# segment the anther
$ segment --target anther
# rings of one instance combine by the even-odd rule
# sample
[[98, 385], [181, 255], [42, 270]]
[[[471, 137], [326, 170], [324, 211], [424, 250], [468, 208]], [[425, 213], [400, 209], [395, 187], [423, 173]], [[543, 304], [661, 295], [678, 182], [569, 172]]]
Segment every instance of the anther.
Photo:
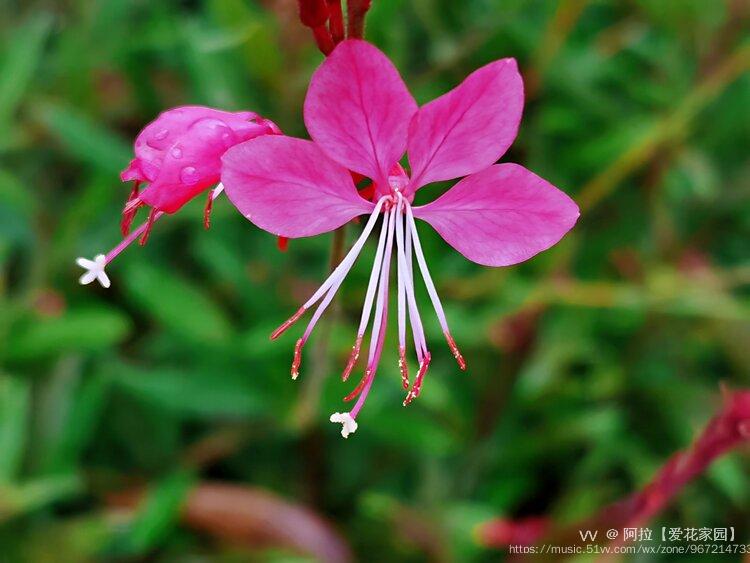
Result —
[[291, 376], [293, 380], [296, 380], [299, 375], [299, 370], [301, 363], [301, 356], [302, 348], [305, 342], [304, 342], [303, 338], [297, 339], [294, 349], [294, 354], [292, 363], [291, 368]]
[[210, 228], [211, 221], [210, 218], [212, 209], [213, 201], [213, 191], [209, 191], [207, 201], [204, 210], [204, 227], [206, 230]]
[[431, 361], [431, 356], [428, 351], [420, 364], [419, 369], [414, 384], [409, 392], [403, 402], [403, 406], [407, 406], [416, 398], [420, 395], [424, 377]]
[[354, 344], [347, 363], [345, 368], [342, 374], [342, 381], [347, 381], [356, 364], [360, 354], [362, 341], [362, 336], [358, 335]]
[[346, 402], [348, 402], [354, 399], [361, 393], [372, 374], [372, 368], [367, 368], [362, 378], [352, 392], [342, 399]]
[[296, 322], [297, 322], [302, 315], [306, 312], [306, 307], [301, 307], [294, 315], [287, 320], [274, 331], [273, 332], [270, 337], [271, 340], [275, 340]]
[[404, 346], [399, 346], [399, 358], [398, 362], [401, 375], [402, 385], [405, 390], [409, 389], [409, 384], [408, 365], [406, 357], [406, 351]]
[[465, 361], [456, 344], [452, 336], [449, 332], [445, 331], [444, 334], [446, 338], [449, 347], [461, 370], [464, 371], [466, 370], [466, 365]]

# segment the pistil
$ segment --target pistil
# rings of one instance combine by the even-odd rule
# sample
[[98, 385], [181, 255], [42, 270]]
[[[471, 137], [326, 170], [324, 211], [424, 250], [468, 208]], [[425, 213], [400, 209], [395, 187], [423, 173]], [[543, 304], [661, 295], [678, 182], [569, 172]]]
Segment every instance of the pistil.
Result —
[[[125, 236], [122, 241], [106, 254], [101, 265], [101, 270], [113, 260], [136, 240], [140, 239], [140, 244], [144, 245], [147, 240], [154, 223], [164, 215], [164, 212], [152, 208], [149, 214], [148, 220], [136, 229]], [[130, 230], [130, 226], [138, 208], [143, 204], [138, 196], [138, 182], [134, 188], [123, 212], [123, 220], [121, 224], [121, 228], [124, 234]], [[209, 197], [212, 201], [222, 193], [223, 189], [223, 184], [218, 184], [210, 193]], [[84, 275], [81, 278], [80, 282], [85, 285], [98, 278]], [[77, 263], [83, 267], [88, 269], [84, 264], [93, 263], [89, 260], [78, 258]]]

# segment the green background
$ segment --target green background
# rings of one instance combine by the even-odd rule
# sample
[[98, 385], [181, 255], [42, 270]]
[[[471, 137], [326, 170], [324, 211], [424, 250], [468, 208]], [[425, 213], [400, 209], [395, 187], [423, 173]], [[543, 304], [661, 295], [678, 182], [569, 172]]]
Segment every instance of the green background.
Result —
[[[295, 2], [70, 0], [66, 2], [1, 2], [0, 107], [0, 561], [78, 562], [105, 558], [158, 561], [288, 561], [309, 558], [290, 545], [348, 546], [356, 559], [378, 561], [496, 560], [503, 554], [481, 546], [477, 526], [491, 518], [545, 515], [564, 523], [574, 522], [645, 485], [672, 452], [686, 447], [721, 405], [720, 386], [747, 387], [750, 371], [750, 319], [748, 313], [750, 217], [750, 58], [747, 2], [694, 1], [373, 1], [366, 36], [393, 59], [420, 104], [452, 88], [475, 68], [500, 57], [516, 57], [526, 84], [527, 101], [519, 138], [502, 160], [521, 163], [569, 193], [583, 208], [579, 224], [558, 246], [515, 268], [487, 269], [468, 262], [424, 225], [420, 232], [451, 326], [470, 368], [461, 374], [445, 346], [422, 287], [419, 294], [434, 362], [419, 400], [403, 409], [392, 328], [379, 375], [354, 435], [344, 441], [328, 418], [354, 384], [338, 379], [351, 345], [373, 253], [369, 246], [337, 297], [337, 309], [311, 341], [298, 382], [289, 380], [289, 362], [298, 329], [273, 344], [267, 337], [326, 276], [332, 235], [291, 241], [288, 252], [278, 252], [274, 238], [251, 225], [224, 199], [216, 201], [211, 231], [202, 229], [203, 197], [156, 224], [147, 247], [132, 246], [108, 268], [113, 288], [80, 287], [74, 258], [104, 252], [119, 241], [119, 214], [130, 187], [118, 182], [136, 132], [165, 108], [189, 103], [258, 111], [292, 135], [306, 136], [300, 112], [309, 77], [322, 58], [296, 16]], [[687, 488], [652, 526], [736, 526], [738, 541], [750, 539], [750, 459], [733, 452]], [[277, 509], [258, 509], [238, 496], [216, 498], [226, 515], [217, 527], [247, 520], [260, 530], [242, 541], [226, 541], [214, 527], [180, 521], [179, 511], [192, 487], [220, 481], [303, 505], [332, 524], [338, 537], [295, 524]], [[146, 486], [149, 502], [131, 512], [114, 493]], [[261, 542], [277, 526], [293, 538]], [[423, 202], [439, 194], [440, 186], [419, 192]], [[360, 226], [347, 229], [349, 243]]]

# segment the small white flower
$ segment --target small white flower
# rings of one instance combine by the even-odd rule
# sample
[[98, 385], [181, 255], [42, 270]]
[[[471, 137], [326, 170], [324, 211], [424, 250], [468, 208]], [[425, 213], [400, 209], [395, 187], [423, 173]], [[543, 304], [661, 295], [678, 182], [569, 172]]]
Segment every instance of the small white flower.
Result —
[[79, 284], [86, 285], [96, 279], [102, 287], [109, 288], [111, 283], [109, 278], [105, 272], [104, 269], [107, 264], [105, 255], [100, 254], [95, 257], [93, 261], [80, 257], [76, 259], [76, 263], [87, 271], [79, 278]]
[[354, 433], [357, 429], [358, 425], [356, 421], [348, 412], [342, 413], [336, 412], [330, 416], [330, 421], [334, 423], [341, 423], [342, 427], [341, 434], [343, 438], [348, 438], [348, 435]]

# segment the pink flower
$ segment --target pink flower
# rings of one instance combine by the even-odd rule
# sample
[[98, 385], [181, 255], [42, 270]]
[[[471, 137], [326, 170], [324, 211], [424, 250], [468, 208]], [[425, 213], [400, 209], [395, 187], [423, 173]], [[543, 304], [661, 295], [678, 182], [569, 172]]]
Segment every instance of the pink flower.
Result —
[[[356, 429], [356, 418], [372, 386], [382, 350], [386, 326], [390, 267], [395, 247], [397, 273], [399, 363], [406, 395], [404, 406], [418, 396], [431, 358], [414, 294], [412, 253], [447, 341], [461, 369], [466, 365], [453, 339], [423, 253], [414, 217], [427, 221], [450, 244], [470, 260], [488, 266], [506, 266], [522, 262], [557, 243], [580, 216], [576, 204], [564, 193], [518, 164], [494, 164], [505, 152], [517, 134], [523, 106], [523, 85], [514, 59], [500, 59], [473, 72], [457, 88], [419, 108], [392, 63], [376, 47], [357, 39], [340, 43], [313, 75], [304, 105], [304, 120], [313, 142], [282, 136], [263, 136], [233, 147], [223, 156], [222, 182], [232, 203], [254, 224], [274, 234], [290, 238], [312, 236], [337, 228], [359, 215], [370, 215], [362, 233], [348, 254], [315, 294], [271, 336], [276, 338], [320, 301], [295, 349], [291, 376], [298, 377], [302, 349], [314, 326], [338, 290], [382, 213], [383, 221], [355, 344], [342, 378], [346, 380], [358, 360], [364, 337], [373, 315], [365, 375], [345, 401], [358, 400], [349, 412], [333, 414], [331, 421], [342, 423], [344, 437]], [[464, 177], [433, 203], [412, 207], [415, 192], [426, 184]], [[408, 315], [419, 369], [410, 390], [406, 354], [406, 320]], [[375, 186], [371, 202], [358, 195], [349, 171], [371, 178]], [[409, 160], [410, 174], [398, 163], [406, 150]]]
[[[78, 280], [85, 285], [96, 279], [104, 287], [109, 287], [109, 280], [103, 268], [139, 236], [141, 245], [145, 244], [154, 222], [165, 213], [174, 213], [186, 203], [209, 188], [216, 186], [209, 194], [204, 214], [204, 225], [208, 229], [212, 202], [224, 188], [220, 185], [221, 157], [228, 148], [261, 135], [282, 133], [276, 125], [252, 112], [228, 112], [200, 106], [184, 106], [165, 111], [143, 129], [135, 141], [135, 157], [121, 174], [122, 181], [134, 181], [134, 186], [124, 208], [121, 229], [125, 239], [106, 255], [99, 254], [93, 261], [81, 258], [76, 262], [87, 271]], [[130, 226], [139, 208], [145, 205], [152, 207], [147, 222], [130, 234]], [[140, 192], [141, 183], [147, 183], [147, 187]]]

